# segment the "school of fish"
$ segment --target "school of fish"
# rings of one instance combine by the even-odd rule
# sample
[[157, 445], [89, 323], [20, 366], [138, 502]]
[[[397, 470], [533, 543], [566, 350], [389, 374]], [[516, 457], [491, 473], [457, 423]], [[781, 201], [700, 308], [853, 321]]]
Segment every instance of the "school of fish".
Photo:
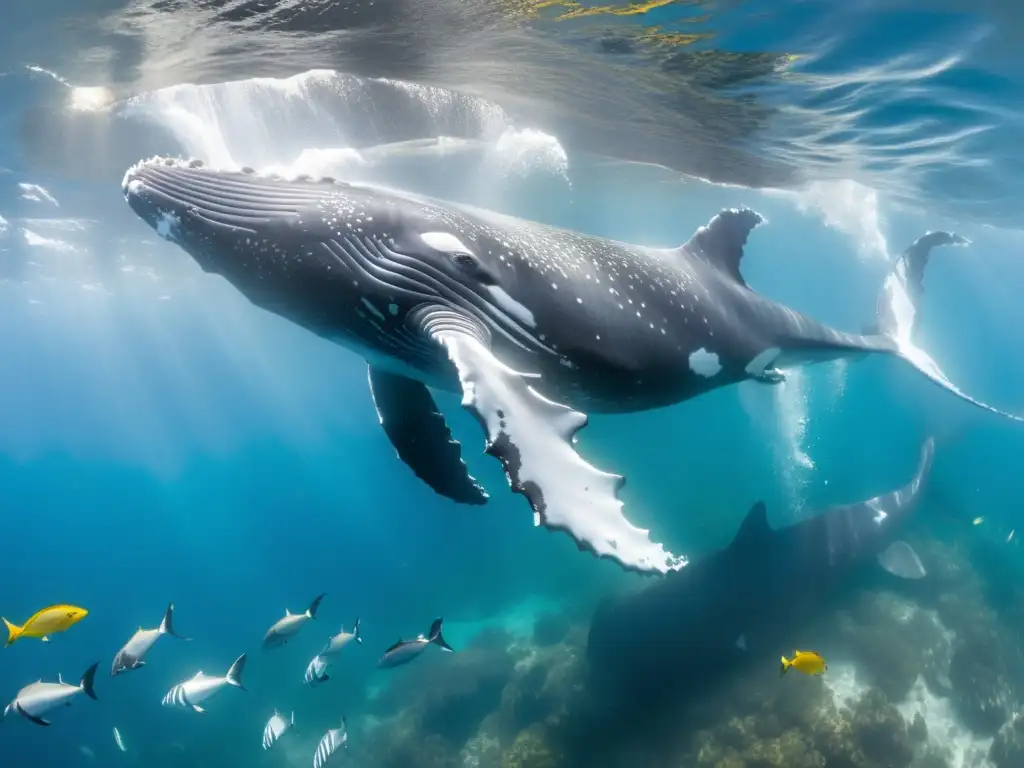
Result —
[[[96, 701], [95, 678], [100, 662], [94, 662], [82, 675], [77, 684], [67, 683], [59, 673], [56, 682], [44, 682], [41, 678], [22, 687], [2, 712], [4, 717], [13, 713], [38, 726], [51, 726], [50, 713], [68, 706], [82, 693]], [[242, 678], [249, 654], [242, 652], [223, 675], [210, 675], [201, 670], [170, 688], [160, 701], [163, 706], [182, 708], [197, 713], [206, 713], [205, 704], [228, 688], [246, 691]], [[166, 609], [159, 625], [151, 630], [139, 626], [113, 658], [110, 676], [117, 677], [146, 665], [146, 658], [158, 640], [166, 634], [186, 642], [192, 639], [179, 634], [174, 627], [174, 606], [172, 602]], [[51, 635], [64, 632], [87, 616], [88, 610], [74, 605], [56, 604], [37, 611], [20, 626], [3, 619], [8, 631], [7, 648], [23, 637], [48, 642]], [[391, 668], [412, 662], [432, 644], [448, 652], [453, 651], [442, 635], [442, 618], [432, 621], [428, 634], [409, 640], [400, 639], [385, 650], [376, 665], [380, 668]], [[348, 645], [362, 645], [361, 622], [357, 617], [349, 632], [343, 626], [330, 638], [306, 669], [305, 680], [311, 686], [329, 680], [328, 667]], [[303, 613], [293, 614], [289, 610], [266, 631], [261, 645], [267, 650], [286, 645], [315, 616], [326, 594], [318, 595]], [[313, 768], [325, 768], [336, 754], [348, 746], [348, 725], [342, 715], [339, 727], [329, 729], [319, 741], [313, 757]], [[294, 710], [286, 717], [275, 708], [262, 731], [263, 750], [271, 750], [295, 725]], [[128, 752], [120, 730], [115, 726], [112, 731], [115, 745], [120, 752]]]
[[[56, 682], [44, 682], [40, 679], [23, 687], [3, 711], [4, 717], [12, 712], [37, 725], [48, 726], [52, 723], [46, 716], [55, 709], [69, 705], [81, 693], [96, 701], [95, 677], [99, 661], [88, 668], [77, 684], [66, 683], [59, 674]], [[243, 651], [222, 675], [209, 675], [200, 669], [194, 676], [171, 687], [161, 699], [162, 706], [182, 708], [201, 714], [206, 712], [204, 704], [226, 689], [234, 688], [244, 692], [243, 676], [248, 656]], [[138, 628], [124, 646], [115, 654], [110, 675], [114, 677], [146, 665], [145, 658], [161, 636], [168, 635], [186, 641], [191, 639], [178, 634], [174, 627], [174, 603], [168, 605], [158, 627], [151, 629]], [[63, 632], [89, 614], [84, 608], [60, 604], [41, 609], [20, 627], [4, 619], [9, 632], [8, 647], [20, 638], [36, 638], [45, 642], [51, 634]], [[376, 665], [384, 670], [411, 663], [433, 645], [446, 652], [454, 652], [442, 635], [443, 618], [436, 618], [427, 632], [407, 640], [400, 638], [383, 652]], [[308, 664], [304, 678], [307, 685], [314, 686], [329, 680], [328, 667], [349, 644], [362, 645], [361, 621], [357, 618], [348, 632], [343, 626], [329, 638], [323, 648]], [[285, 645], [315, 616], [326, 594], [321, 594], [299, 615], [288, 611], [266, 631], [262, 645], [267, 650]], [[313, 757], [313, 768], [326, 768], [334, 756], [348, 746], [348, 725], [342, 715], [339, 727], [329, 729], [319, 741]], [[824, 659], [818, 652], [795, 650], [792, 659], [781, 658], [780, 675], [792, 669], [805, 675], [820, 676], [828, 670]], [[286, 716], [275, 708], [263, 729], [262, 748], [270, 751], [295, 725], [295, 711]], [[118, 727], [113, 727], [113, 736], [118, 751], [128, 752]]]

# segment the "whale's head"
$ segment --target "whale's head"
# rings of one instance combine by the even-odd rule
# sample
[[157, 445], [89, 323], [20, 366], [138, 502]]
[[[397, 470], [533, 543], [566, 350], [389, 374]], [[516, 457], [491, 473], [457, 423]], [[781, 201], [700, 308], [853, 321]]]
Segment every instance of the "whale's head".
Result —
[[206, 271], [222, 275], [254, 303], [341, 343], [405, 358], [425, 353], [409, 321], [416, 309], [425, 305], [447, 306], [475, 318], [490, 329], [524, 333], [534, 320], [529, 310], [510, 296], [487, 232], [473, 229], [472, 222], [453, 208], [407, 194], [370, 186], [309, 179], [285, 180], [249, 172], [208, 169], [200, 163], [156, 158], [136, 165], [124, 175], [123, 190], [130, 207], [162, 237], [180, 246]]

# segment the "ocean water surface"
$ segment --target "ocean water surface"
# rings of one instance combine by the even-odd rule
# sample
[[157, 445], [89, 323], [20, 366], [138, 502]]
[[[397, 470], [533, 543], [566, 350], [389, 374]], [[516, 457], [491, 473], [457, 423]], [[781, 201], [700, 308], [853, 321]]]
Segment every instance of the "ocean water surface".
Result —
[[[579, 3], [526, 0], [288, 0], [104, 1], [12, 4], [0, 29], [0, 501], [6, 571], [0, 613], [16, 624], [55, 602], [85, 607], [90, 615], [47, 643], [26, 637], [0, 652], [0, 705], [36, 680], [74, 682], [97, 661], [96, 702], [79, 695], [44, 728], [10, 710], [0, 726], [0, 766], [310, 766], [324, 733], [345, 721], [349, 740], [329, 764], [405, 768], [698, 767], [1008, 768], [1024, 765], [1023, 560], [1018, 543], [1024, 428], [959, 401], [895, 359], [853, 358], [787, 370], [784, 384], [739, 383], [662, 410], [592, 417], [577, 439], [586, 460], [629, 479], [621, 494], [629, 518], [695, 565], [733, 540], [751, 504], [762, 499], [775, 528], [896, 489], [912, 477], [924, 439], [936, 438], [929, 487], [900, 537], [914, 545], [928, 576], [895, 580], [870, 563], [799, 622], [771, 626], [772, 642], [710, 653], [653, 621], [619, 630], [648, 638], [652, 658], [703, 654], [702, 666], [722, 673], [713, 686], [666, 679], [656, 696], [629, 699], [597, 685], [587, 638], [597, 606], [657, 582], [580, 551], [568, 536], [536, 527], [527, 501], [514, 493], [458, 395], [435, 393], [471, 472], [491, 494], [486, 506], [460, 506], [435, 494], [399, 461], [379, 425], [360, 356], [258, 308], [140, 221], [125, 203], [120, 180], [132, 163], [157, 154], [293, 177], [303, 174], [380, 184], [648, 247], [677, 247], [723, 208], [750, 206], [768, 220], [749, 237], [741, 272], [753, 289], [836, 328], [856, 332], [874, 321], [877, 293], [902, 251], [927, 230], [955, 230], [970, 246], [936, 249], [928, 265], [914, 339], [965, 392], [1014, 413], [1024, 413], [1023, 263], [1024, 67], [1015, 41], [1024, 21], [1019, 5], [995, 0]], [[166, 692], [199, 671], [220, 676], [245, 652], [244, 690], [224, 690], [200, 713], [160, 705]], [[191, 641], [161, 636], [142, 668], [112, 678], [111, 660], [138, 628], [155, 628], [172, 601], [176, 630]], [[376, 662], [396, 640], [424, 634], [438, 616], [453, 654], [432, 646], [410, 666], [380, 670]], [[305, 667], [331, 637], [359, 619], [362, 642], [346, 645], [319, 686], [304, 683]], [[283, 648], [262, 649], [264, 632], [288, 610], [298, 614], [326, 592], [316, 616]], [[779, 656], [807, 646], [823, 652], [829, 667], [822, 677], [778, 676]], [[296, 722], [269, 751], [260, 738], [275, 709]], [[803, 589], [780, 589], [770, 597], [781, 607], [800, 603]]]

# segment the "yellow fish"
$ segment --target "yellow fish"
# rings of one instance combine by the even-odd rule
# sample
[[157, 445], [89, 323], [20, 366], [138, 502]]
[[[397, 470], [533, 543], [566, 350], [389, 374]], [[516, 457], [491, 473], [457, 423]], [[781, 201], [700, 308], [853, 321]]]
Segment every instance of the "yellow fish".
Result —
[[9, 636], [5, 647], [9, 646], [22, 637], [39, 638], [44, 642], [49, 642], [48, 635], [64, 631], [85, 617], [89, 612], [84, 608], [63, 604], [57, 604], [42, 609], [33, 615], [21, 626], [14, 625], [5, 618], [2, 619], [7, 628]]
[[973, 525], [979, 525], [984, 521], [984, 517], [983, 516], [979, 516], [973, 520]]
[[795, 669], [807, 675], [822, 675], [827, 669], [827, 665], [821, 655], [813, 651], [804, 651], [796, 650], [792, 659], [788, 659], [783, 656], [781, 659], [781, 670], [780, 674], [784, 674], [791, 668]]

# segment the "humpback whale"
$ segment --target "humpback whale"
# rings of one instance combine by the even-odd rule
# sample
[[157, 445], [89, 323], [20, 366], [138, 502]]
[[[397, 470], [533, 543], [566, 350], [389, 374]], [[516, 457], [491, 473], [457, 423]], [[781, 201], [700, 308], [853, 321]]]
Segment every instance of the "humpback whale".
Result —
[[950, 392], [988, 410], [1003, 413], [960, 392], [910, 339], [921, 265], [934, 245], [966, 243], [951, 233], [931, 233], [907, 250], [885, 284], [877, 334], [838, 332], [752, 291], [741, 276], [740, 264], [748, 234], [764, 220], [750, 209], [723, 210], [679, 248], [658, 249], [622, 243], [374, 185], [262, 176], [249, 169], [219, 171], [194, 160], [151, 158], [128, 169], [121, 184], [128, 206], [160, 235], [181, 247], [206, 271], [224, 277], [251, 302], [362, 355], [369, 363], [369, 382], [379, 419], [398, 456], [436, 492], [462, 503], [483, 504], [489, 497], [468, 469], [429, 388], [456, 392], [486, 433], [486, 452], [500, 460], [512, 490], [528, 498], [536, 524], [567, 532], [581, 548], [637, 571], [663, 573], [684, 566], [687, 558], [672, 554], [624, 516], [619, 493], [625, 478], [593, 467], [575, 451], [575, 434], [587, 424], [587, 412], [628, 412], [667, 406], [746, 379], [777, 383], [787, 366], [876, 352], [900, 357]]
[[916, 472], [906, 486], [864, 501], [828, 508], [784, 528], [771, 529], [762, 501], [750, 508], [730, 546], [699, 559], [636, 592], [604, 600], [593, 616], [588, 636], [587, 655], [591, 683], [597, 691], [614, 692], [614, 698], [649, 702], [687, 689], [698, 690], [752, 654], [777, 664], [778, 650], [790, 646], [799, 639], [785, 635], [841, 593], [856, 574], [873, 562], [900, 579], [923, 578], [924, 567], [910, 545], [896, 538], [927, 487], [935, 446], [931, 437], [923, 443]]

